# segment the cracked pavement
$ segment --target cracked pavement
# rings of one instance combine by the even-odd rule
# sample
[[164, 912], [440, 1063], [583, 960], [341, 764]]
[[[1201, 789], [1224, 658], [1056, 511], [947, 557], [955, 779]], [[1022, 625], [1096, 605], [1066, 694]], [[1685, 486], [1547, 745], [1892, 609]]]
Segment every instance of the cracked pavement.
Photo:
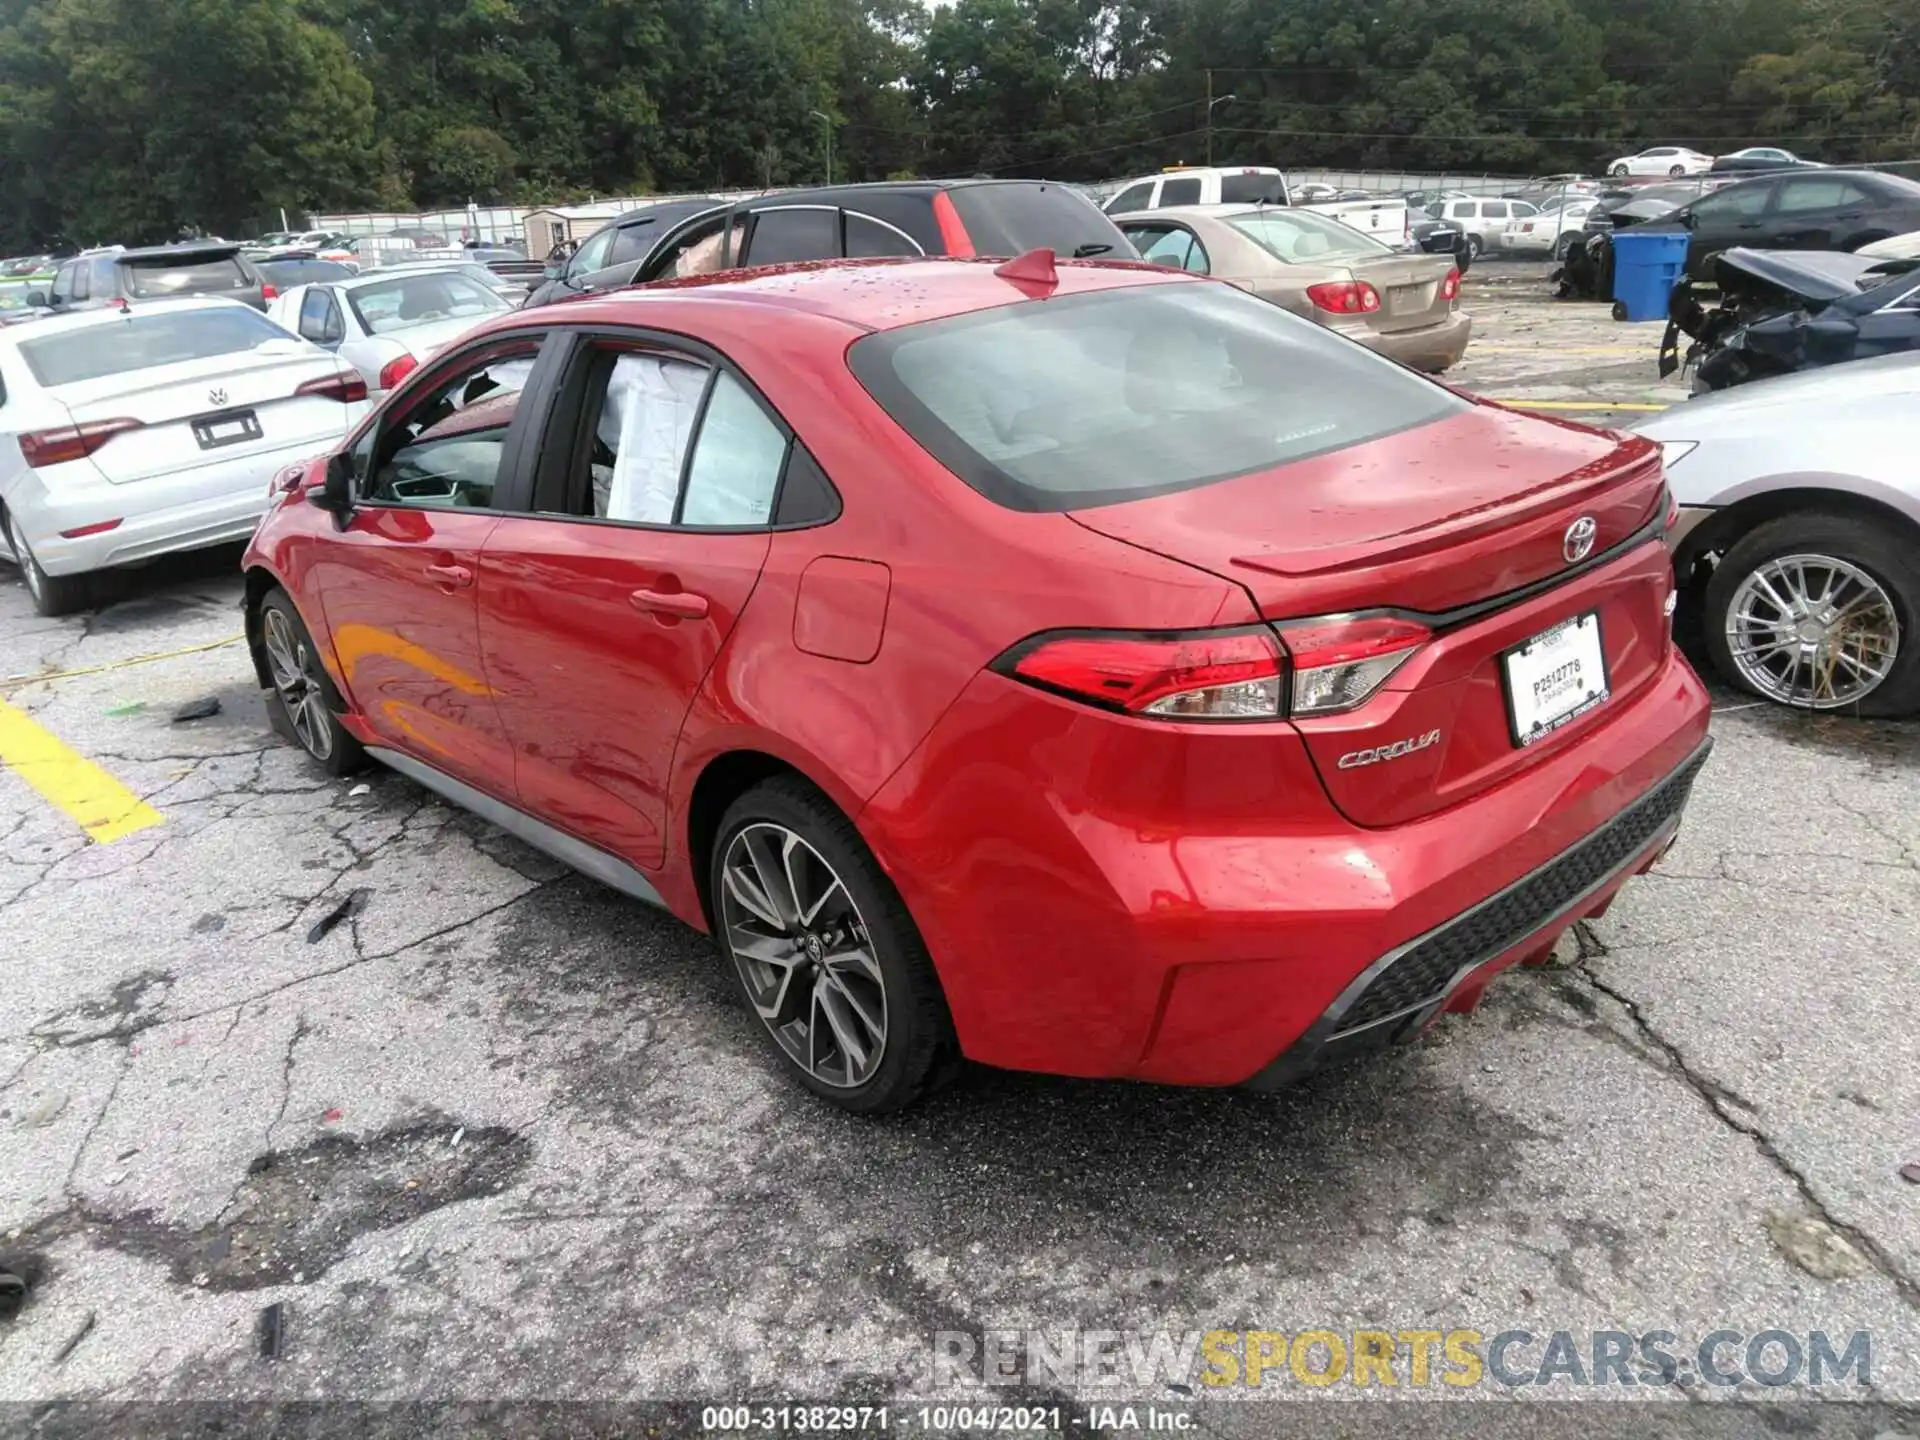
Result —
[[[121, 601], [84, 620], [37, 620], [11, 567], [0, 566], [0, 674], [85, 671], [0, 692], [158, 807], [165, 823], [103, 847], [0, 769], [0, 1253], [34, 1270], [27, 1306], [0, 1327], [0, 1401], [94, 1398], [433, 1400], [807, 1397], [873, 1400], [930, 1394], [932, 1332], [976, 1327], [1585, 1330], [1872, 1332], [1871, 1384], [1795, 1419], [1809, 1434], [1920, 1434], [1920, 1189], [1897, 1174], [1920, 1155], [1920, 726], [1786, 715], [1722, 692], [1714, 752], [1675, 850], [1542, 969], [1508, 973], [1473, 1016], [1448, 1016], [1420, 1044], [1277, 1095], [1180, 1091], [972, 1071], [931, 1105], [882, 1123], [839, 1116], [784, 1081], [708, 944], [383, 771], [330, 781], [270, 734], [237, 633], [239, 584], [225, 551], [131, 577]], [[1526, 1435], [1596, 1433], [1592, 1407], [1531, 1406]], [[1241, 1392], [1206, 1410], [1211, 1433], [1263, 1434], [1259, 1413]], [[254, 1338], [261, 1309], [285, 1306], [285, 1358], [263, 1361]], [[205, 694], [222, 699], [218, 716], [176, 726], [173, 709]], [[311, 944], [315, 924], [357, 895], [349, 915]]]

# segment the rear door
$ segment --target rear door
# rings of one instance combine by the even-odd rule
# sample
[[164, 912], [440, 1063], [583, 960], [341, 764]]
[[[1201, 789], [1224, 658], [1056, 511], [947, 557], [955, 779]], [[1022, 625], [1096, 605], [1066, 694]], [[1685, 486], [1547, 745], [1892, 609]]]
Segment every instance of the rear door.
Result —
[[457, 350], [400, 393], [353, 447], [356, 506], [339, 536], [316, 550], [313, 570], [347, 692], [381, 745], [406, 753], [500, 800], [515, 800], [513, 758], [482, 658], [478, 619], [482, 548], [501, 520], [499, 507], [525, 491], [522, 395], [546, 373], [538, 366], [544, 332], [518, 331]]
[[692, 701], [758, 582], [793, 446], [791, 432], [749, 384], [714, 355], [665, 337], [611, 331], [577, 339], [544, 434], [532, 515], [505, 517], [484, 546], [480, 582], [483, 657], [514, 752], [518, 790], [524, 807], [579, 838], [646, 868], [658, 867], [665, 854], [667, 789], [674, 744]]

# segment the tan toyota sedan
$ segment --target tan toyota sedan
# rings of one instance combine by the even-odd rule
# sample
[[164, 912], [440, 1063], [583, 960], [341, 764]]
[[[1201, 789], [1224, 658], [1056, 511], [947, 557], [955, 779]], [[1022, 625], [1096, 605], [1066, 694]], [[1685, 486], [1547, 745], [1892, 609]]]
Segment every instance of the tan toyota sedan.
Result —
[[1442, 372], [1460, 359], [1470, 338], [1471, 318], [1459, 309], [1460, 274], [1450, 256], [1402, 253], [1334, 219], [1300, 209], [1273, 206], [1225, 205], [1166, 208], [1114, 217], [1146, 261], [1220, 278], [1366, 345], [1389, 358], [1430, 373]]

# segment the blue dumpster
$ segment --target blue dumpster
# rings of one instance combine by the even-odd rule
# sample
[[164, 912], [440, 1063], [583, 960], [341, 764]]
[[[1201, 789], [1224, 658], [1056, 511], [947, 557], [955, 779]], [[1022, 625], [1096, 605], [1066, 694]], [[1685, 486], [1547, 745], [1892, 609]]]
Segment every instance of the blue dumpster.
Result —
[[1686, 231], [1643, 233], [1631, 230], [1614, 234], [1611, 239], [1614, 256], [1614, 318], [1637, 322], [1667, 319], [1670, 296], [1685, 268], [1691, 234]]

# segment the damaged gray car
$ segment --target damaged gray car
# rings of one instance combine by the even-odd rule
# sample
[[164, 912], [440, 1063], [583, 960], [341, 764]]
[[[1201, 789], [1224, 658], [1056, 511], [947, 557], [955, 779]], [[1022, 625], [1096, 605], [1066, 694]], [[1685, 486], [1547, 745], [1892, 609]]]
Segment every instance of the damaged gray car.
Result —
[[[1920, 259], [1886, 260], [1833, 251], [1773, 251], [1733, 248], [1709, 257], [1699, 277], [1688, 275], [1673, 291], [1658, 369], [1663, 378], [1684, 367], [1692, 372], [1695, 393], [1725, 389], [1754, 380], [1920, 348]], [[1691, 341], [1682, 356], [1678, 345], [1683, 334]]]

